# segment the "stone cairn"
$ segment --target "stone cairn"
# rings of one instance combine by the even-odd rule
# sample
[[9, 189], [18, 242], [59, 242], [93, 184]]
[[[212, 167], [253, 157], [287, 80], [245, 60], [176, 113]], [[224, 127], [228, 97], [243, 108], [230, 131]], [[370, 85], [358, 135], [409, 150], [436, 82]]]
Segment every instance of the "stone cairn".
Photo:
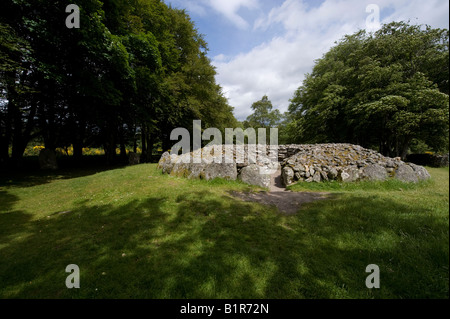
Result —
[[[172, 155], [167, 152], [163, 154], [157, 166], [165, 173], [175, 176], [210, 180], [218, 177], [233, 180], [239, 179], [246, 183], [269, 188], [272, 174], [281, 168], [281, 174], [284, 185], [288, 186], [300, 182], [318, 182], [334, 180], [342, 182], [354, 182], [362, 180], [380, 181], [394, 178], [404, 182], [416, 182], [430, 178], [428, 171], [423, 167], [410, 163], [406, 163], [397, 158], [388, 158], [372, 150], [349, 144], [307, 144], [303, 145], [278, 145], [278, 157], [274, 158], [269, 146], [244, 145], [242, 148], [231, 145], [226, 146], [222, 145], [206, 147], [198, 151], [179, 155]], [[200, 163], [195, 163], [192, 159], [196, 156], [200, 159]], [[224, 148], [230, 147], [232, 151], [227, 153]], [[257, 155], [249, 159], [249, 153]], [[249, 148], [256, 153], [248, 152]]]
[[[158, 168], [165, 173], [175, 176], [191, 178], [198, 178], [208, 180], [216, 178], [222, 178], [232, 180], [239, 179], [246, 183], [263, 187], [269, 187], [271, 182], [271, 175], [279, 169], [278, 158], [269, 157], [270, 152], [268, 147], [264, 145], [242, 145], [242, 147], [238, 147], [234, 145], [218, 145], [216, 146], [209, 146], [197, 151], [180, 155], [170, 154], [167, 152], [163, 154], [158, 164]], [[201, 163], [195, 163], [193, 160], [197, 156], [201, 156]], [[230, 151], [226, 151], [228, 147]]]
[[317, 182], [334, 180], [344, 182], [353, 182], [361, 180], [382, 181], [390, 178], [394, 178], [404, 182], [415, 182], [431, 178], [428, 172], [424, 167], [409, 163], [405, 163], [399, 158], [390, 158], [382, 155], [373, 150], [366, 149], [356, 145], [346, 144], [317, 144], [315, 145], [295, 145], [281, 146], [279, 150], [279, 159], [281, 159], [282, 173], [282, 178], [285, 185], [290, 185], [299, 182]]

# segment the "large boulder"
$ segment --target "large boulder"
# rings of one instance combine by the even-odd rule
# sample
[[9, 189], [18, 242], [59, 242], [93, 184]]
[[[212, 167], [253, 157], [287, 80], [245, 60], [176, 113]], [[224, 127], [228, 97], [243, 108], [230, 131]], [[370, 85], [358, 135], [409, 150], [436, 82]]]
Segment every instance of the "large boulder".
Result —
[[198, 165], [204, 165], [203, 173], [202, 177], [207, 180], [211, 180], [217, 178], [221, 178], [229, 180], [236, 180], [238, 175], [237, 170], [236, 164], [232, 163], [228, 163], [222, 162], [224, 163], [199, 164], [192, 164], [193, 166]]
[[271, 183], [271, 177], [270, 172], [266, 169], [259, 166], [255, 164], [252, 164], [243, 168], [242, 167], [239, 177], [239, 179], [248, 184], [255, 185], [262, 187], [269, 188]]
[[352, 166], [348, 166], [340, 170], [339, 178], [339, 181], [346, 182], [352, 182], [357, 181], [360, 177], [359, 171], [357, 167]]
[[58, 167], [57, 163], [56, 154], [53, 150], [47, 149], [42, 149], [39, 154], [39, 160], [40, 168], [44, 170], [56, 170]]
[[288, 186], [294, 183], [294, 175], [295, 177], [294, 170], [290, 167], [284, 167], [282, 170], [282, 180], [284, 185], [287, 186]]
[[172, 155], [168, 152], [165, 152], [161, 157], [158, 163], [158, 169], [162, 170], [163, 173], [168, 174], [171, 172], [174, 165], [174, 161], [177, 156], [176, 155]]
[[395, 171], [395, 178], [403, 182], [410, 182], [417, 183], [419, 179], [418, 178], [412, 167], [406, 164], [400, 164]]
[[431, 178], [431, 176], [427, 170], [422, 166], [417, 165], [415, 164], [409, 163], [409, 166], [412, 168], [419, 180], [426, 180], [430, 178]]
[[363, 170], [363, 178], [372, 181], [383, 181], [387, 179], [388, 178], [388, 174], [385, 167], [382, 166], [378, 164], [373, 164], [366, 166]]

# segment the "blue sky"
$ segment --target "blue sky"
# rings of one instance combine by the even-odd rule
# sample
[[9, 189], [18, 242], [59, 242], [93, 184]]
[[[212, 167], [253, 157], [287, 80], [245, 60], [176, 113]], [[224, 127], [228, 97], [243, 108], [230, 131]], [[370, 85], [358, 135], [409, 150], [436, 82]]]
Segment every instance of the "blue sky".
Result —
[[230, 103], [235, 109], [235, 116], [240, 120], [244, 120], [251, 112], [252, 103], [267, 95], [275, 107], [282, 112], [286, 111], [295, 90], [301, 85], [306, 73], [311, 72], [315, 60], [319, 58], [346, 34], [351, 34], [360, 29], [367, 29], [367, 19], [374, 11], [366, 12], [368, 5], [374, 4], [380, 11], [380, 23], [409, 20], [413, 23], [428, 24], [437, 28], [449, 28], [449, 0], [281, 0], [164, 0], [167, 4], [187, 10], [200, 33], [204, 34], [209, 47], [209, 56], [218, 73], [216, 77]]

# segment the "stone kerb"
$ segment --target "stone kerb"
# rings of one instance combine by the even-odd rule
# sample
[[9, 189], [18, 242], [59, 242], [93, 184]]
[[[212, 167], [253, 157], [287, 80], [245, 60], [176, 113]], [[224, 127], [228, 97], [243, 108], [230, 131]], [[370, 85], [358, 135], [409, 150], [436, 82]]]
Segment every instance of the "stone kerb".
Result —
[[272, 159], [267, 153], [267, 149], [265, 145], [220, 145], [207, 147], [196, 151], [179, 155], [170, 154], [167, 152], [163, 154], [158, 164], [158, 168], [165, 173], [175, 176], [191, 178], [198, 178], [208, 180], [216, 178], [222, 178], [232, 180], [239, 179], [247, 183], [263, 187], [270, 187], [271, 175], [279, 169], [278, 158]]

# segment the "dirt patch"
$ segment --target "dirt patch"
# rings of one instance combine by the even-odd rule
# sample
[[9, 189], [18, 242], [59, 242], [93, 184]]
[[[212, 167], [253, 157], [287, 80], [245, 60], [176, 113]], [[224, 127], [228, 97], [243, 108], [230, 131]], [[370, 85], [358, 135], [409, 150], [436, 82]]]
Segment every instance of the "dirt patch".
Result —
[[329, 193], [295, 192], [287, 191], [281, 179], [281, 170], [272, 175], [271, 184], [269, 188], [269, 192], [249, 193], [231, 192], [232, 197], [236, 197], [248, 202], [255, 202], [271, 206], [276, 206], [280, 212], [289, 215], [293, 215], [301, 208], [303, 204], [309, 203], [324, 199], [331, 198]]
[[269, 192], [247, 193], [243, 193], [232, 191], [231, 196], [239, 198], [245, 201], [256, 202], [266, 205], [272, 206], [276, 206], [280, 212], [289, 215], [295, 214], [302, 206], [303, 204], [329, 198], [329, 194], [325, 193], [296, 192], [287, 191], [281, 192]]
[[316, 201], [331, 198], [329, 193], [297, 192], [287, 191], [282, 183], [281, 174], [281, 170], [278, 171], [271, 176], [271, 185], [268, 192], [249, 193], [231, 192], [231, 196], [239, 198], [245, 201], [256, 202], [266, 205], [272, 206], [276, 206], [280, 212], [289, 215], [295, 214], [300, 209], [303, 204]]

